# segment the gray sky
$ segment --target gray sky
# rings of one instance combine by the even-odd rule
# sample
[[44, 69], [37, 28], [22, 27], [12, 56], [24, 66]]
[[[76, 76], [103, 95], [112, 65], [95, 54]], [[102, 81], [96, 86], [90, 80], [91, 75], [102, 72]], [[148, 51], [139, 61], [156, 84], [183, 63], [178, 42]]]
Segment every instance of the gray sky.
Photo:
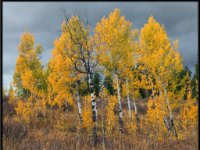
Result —
[[27, 30], [34, 34], [36, 44], [41, 44], [44, 49], [42, 56], [42, 61], [45, 66], [50, 58], [54, 40], [59, 37], [59, 32], [60, 26], [64, 18], [62, 9], [65, 9], [70, 15], [77, 11], [83, 16], [85, 16], [87, 8], [87, 14], [92, 30], [93, 30], [96, 24], [104, 16], [106, 16], [117, 7], [121, 10], [121, 14], [125, 16], [125, 18], [131, 21], [134, 28], [140, 29], [147, 21], [149, 16], [152, 15], [160, 24], [164, 24], [166, 30], [171, 41], [172, 41], [178, 38], [179, 42], [179, 49], [182, 56], [184, 65], [188, 66], [190, 70], [194, 73], [194, 68], [197, 61], [198, 41], [198, 3], [196, 2], [126, 2], [3, 2], [3, 86], [9, 87], [14, 72], [16, 59], [18, 54], [17, 46], [19, 45], [20, 37], [25, 30]]

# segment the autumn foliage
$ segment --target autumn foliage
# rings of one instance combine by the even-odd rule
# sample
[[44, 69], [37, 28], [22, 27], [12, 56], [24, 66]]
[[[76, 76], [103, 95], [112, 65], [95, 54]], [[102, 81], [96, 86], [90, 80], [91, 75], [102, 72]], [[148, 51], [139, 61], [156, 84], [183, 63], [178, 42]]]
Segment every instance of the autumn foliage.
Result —
[[[156, 147], [158, 149], [167, 148], [165, 142], [174, 143], [175, 149], [177, 142], [185, 144], [185, 139], [194, 144], [192, 149], [197, 149], [197, 138], [198, 106], [197, 102], [198, 82], [198, 78], [192, 83], [190, 75], [184, 68], [178, 46], [178, 40], [171, 42], [164, 27], [151, 16], [149, 18], [146, 24], [139, 30], [132, 27], [132, 23], [120, 14], [120, 9], [115, 9], [108, 17], [104, 17], [99, 21], [94, 29], [94, 35], [90, 35], [90, 28], [89, 24], [85, 25], [79, 16], [66, 17], [61, 26], [61, 35], [54, 41], [54, 45], [48, 65], [43, 66], [40, 57], [42, 54], [43, 49], [41, 45], [35, 46], [35, 39], [32, 33], [26, 32], [21, 36], [13, 81], [8, 92], [3, 87], [4, 109], [4, 145], [5, 149], [10, 149], [9, 145], [25, 142], [28, 150], [32, 139], [38, 142], [36, 136], [40, 141], [40, 147], [35, 149], [65, 149], [67, 146], [70, 149], [88, 149], [92, 147], [107, 149], [153, 149]], [[9, 124], [13, 125], [13, 135], [15, 126], [25, 133], [21, 136], [16, 132], [18, 140], [9, 139]], [[7, 108], [13, 109], [13, 113], [9, 115]], [[8, 121], [8, 115], [12, 116], [12, 121]], [[54, 143], [58, 142], [58, 147], [50, 145]], [[19, 150], [23, 144], [17, 144]], [[42, 138], [46, 136], [46, 141]]]

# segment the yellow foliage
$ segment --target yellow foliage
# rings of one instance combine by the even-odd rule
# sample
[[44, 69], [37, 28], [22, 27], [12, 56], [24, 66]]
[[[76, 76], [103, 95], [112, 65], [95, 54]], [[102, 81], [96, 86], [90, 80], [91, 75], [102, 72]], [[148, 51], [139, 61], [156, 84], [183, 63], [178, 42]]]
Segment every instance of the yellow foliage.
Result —
[[110, 96], [109, 98], [108, 96], [107, 104], [108, 102], [106, 109], [106, 131], [109, 135], [110, 134], [113, 132], [116, 125], [116, 121], [117, 119], [114, 113], [114, 107], [117, 103], [117, 99], [116, 96]]
[[[136, 118], [135, 112], [136, 111], [132, 112], [132, 119], [129, 121], [127, 121], [125, 122], [127, 131], [132, 134], [136, 132], [137, 127]], [[131, 118], [126, 118], [128, 120]], [[128, 112], [127, 113], [128, 115]]]
[[9, 102], [12, 103], [14, 101], [15, 97], [15, 92], [12, 86], [10, 86], [9, 93]]
[[31, 33], [27, 32], [25, 32], [22, 36], [18, 47], [19, 53], [19, 55], [16, 62], [16, 67], [14, 77], [14, 85], [16, 88], [16, 92], [18, 95], [21, 91], [25, 92], [21, 94], [28, 96], [27, 93], [27, 91], [31, 93], [32, 94], [42, 97], [43, 96], [45, 91], [44, 78], [43, 72], [42, 65], [41, 61], [39, 59], [39, 55], [40, 55], [42, 51], [42, 47], [39, 45], [35, 47], [34, 46], [34, 37]]
[[141, 98], [141, 96], [139, 90], [134, 90], [132, 95], [133, 95], [135, 99]]
[[[151, 99], [148, 100], [147, 108], [148, 107], [147, 113], [145, 121], [145, 126], [143, 126], [143, 129], [145, 129], [147, 133], [150, 137], [152, 137], [156, 135], [159, 140], [161, 138], [166, 134], [167, 129], [163, 121], [163, 118], [166, 113], [165, 113], [166, 111], [162, 102], [162, 99], [159, 97], [155, 97], [157, 98], [153, 100]], [[156, 131], [156, 134], [155, 133]]]
[[28, 124], [29, 123], [31, 118], [30, 117], [33, 112], [33, 107], [31, 102], [25, 102], [21, 100], [19, 100], [15, 109], [18, 116], [19, 115], [21, 117], [22, 121], [23, 121]]
[[187, 130], [192, 127], [197, 127], [198, 123], [198, 105], [194, 103], [196, 103], [196, 100], [194, 99], [188, 98], [186, 102], [184, 103], [186, 104], [183, 104], [180, 115], [181, 115], [182, 127], [186, 130]]
[[[191, 77], [188, 73], [181, 81], [179, 72], [182, 70], [182, 59], [178, 50], [178, 40], [175, 40], [172, 45], [163, 25], [161, 25], [151, 16], [140, 32], [136, 29], [132, 30], [132, 26], [131, 22], [121, 15], [119, 9], [115, 9], [108, 17], [103, 17], [100, 22], [96, 25], [93, 37], [89, 37], [90, 33], [89, 26], [85, 28], [79, 17], [73, 16], [69, 21], [67, 25], [65, 21], [61, 24], [62, 32], [61, 36], [54, 41], [54, 47], [52, 51], [52, 56], [48, 64], [49, 70], [47, 79], [44, 75], [42, 64], [38, 57], [41, 52], [41, 46], [34, 48], [35, 39], [31, 33], [25, 32], [22, 36], [18, 47], [19, 53], [16, 63], [16, 67], [14, 79], [14, 84], [17, 91], [23, 91], [27, 92], [29, 96], [26, 102], [19, 100], [15, 108], [17, 115], [26, 123], [30, 123], [30, 119], [36, 115], [39, 110], [43, 112], [47, 101], [51, 106], [56, 105], [60, 106], [67, 101], [70, 105], [74, 105], [75, 89], [75, 82], [85, 76], [77, 72], [75, 68], [75, 64], [84, 71], [86, 71], [83, 65], [87, 65], [87, 60], [89, 56], [88, 52], [92, 50], [94, 46], [98, 61], [100, 66], [105, 68], [104, 74], [113, 75], [117, 73], [119, 76], [119, 85], [123, 87], [119, 90], [124, 98], [128, 94], [136, 99], [136, 102], [140, 97], [139, 89], [153, 90], [156, 95], [160, 90], [168, 96], [171, 111], [181, 109], [174, 116], [180, 117], [179, 125], [186, 131], [192, 127], [197, 127], [198, 119], [198, 106], [195, 99], [191, 99], [191, 91], [187, 92], [184, 84], [191, 84], [187, 80]], [[163, 120], [163, 116], [169, 116], [167, 106], [166, 97], [159, 97], [155, 97], [155, 99], [149, 99], [147, 103], [147, 114], [142, 119], [140, 126], [143, 131], [149, 136], [159, 140], [169, 134]], [[118, 101], [116, 96], [109, 96], [108, 91], [104, 88], [102, 94], [103, 99], [106, 98], [106, 133], [111, 134], [116, 130], [117, 115], [115, 117], [114, 108]], [[91, 96], [86, 96], [80, 99], [83, 103], [82, 110], [82, 127], [90, 130], [93, 126], [92, 115]], [[125, 112], [123, 116], [124, 126], [130, 133], [134, 133], [137, 128], [135, 120], [135, 112], [132, 113], [132, 123], [128, 122], [128, 110], [122, 110]], [[44, 92], [41, 85], [44, 80], [48, 80], [48, 90]], [[10, 101], [15, 98], [15, 90], [11, 87], [9, 91]], [[65, 127], [64, 118], [62, 122], [57, 122], [54, 126], [61, 129]], [[182, 102], [182, 97], [187, 93], [187, 100]], [[116, 80], [114, 80], [113, 86], [116, 91]], [[177, 91], [178, 84], [184, 87]], [[83, 89], [87, 88], [87, 84], [83, 83]], [[127, 79], [128, 84], [124, 83], [122, 79]], [[33, 99], [37, 101], [34, 104]], [[166, 94], [162, 91], [166, 90]], [[82, 59], [84, 55], [86, 58]], [[3, 93], [5, 97], [5, 91]]]
[[28, 32], [24, 32], [22, 36], [21, 37], [20, 41], [21, 43], [18, 47], [19, 51], [23, 52], [21, 53], [26, 53], [26, 51], [29, 51], [33, 49], [34, 44], [35, 40], [33, 35], [32, 34]]
[[35, 90], [35, 84], [36, 84], [34, 80], [33, 73], [31, 70], [26, 70], [21, 76], [22, 80], [22, 84], [24, 88], [29, 89], [30, 89], [30, 90], [32, 94]]
[[[173, 79], [174, 75], [174, 72], [178, 72], [182, 70], [182, 60], [180, 56], [180, 54], [177, 50], [178, 45], [176, 40], [174, 46], [172, 46], [166, 32], [164, 28], [164, 26], [162, 26], [151, 16], [148, 21], [141, 30], [140, 39], [140, 49], [139, 53], [140, 55], [139, 62], [145, 65], [146, 66], [145, 68], [151, 72], [158, 81], [158, 76], [160, 79], [159, 85], [162, 82], [167, 83], [169, 79]], [[162, 87], [162, 84], [158, 86]]]
[[[126, 63], [127, 57], [132, 58], [133, 56], [132, 51], [133, 51], [130, 37], [135, 34], [131, 34], [131, 22], [126, 20], [124, 16], [120, 16], [120, 11], [119, 9], [115, 9], [109, 16], [108, 18], [102, 18], [100, 22], [96, 24], [94, 38], [96, 51], [97, 53], [97, 60], [98, 58], [100, 64], [106, 67], [107, 70], [112, 71], [117, 71], [114, 69], [118, 69], [123, 70], [124, 67], [128, 65], [127, 61]], [[135, 62], [131, 59], [129, 63]]]
[[[29, 101], [19, 100], [18, 100], [16, 104], [15, 109], [17, 114], [24, 123], [29, 124], [32, 120], [33, 119], [37, 116], [39, 112], [41, 113], [45, 111], [45, 104], [46, 104], [44, 100], [39, 100], [34, 103], [31, 102], [33, 101], [27, 100]], [[32, 99], [31, 97], [30, 99]]]
[[89, 130], [93, 127], [93, 123], [92, 119], [91, 115], [92, 116], [91, 101], [91, 100], [90, 96], [84, 96], [83, 98], [83, 102], [84, 106], [83, 104], [82, 118], [83, 120], [82, 127], [87, 129]]
[[65, 51], [64, 51], [67, 46], [66, 42], [68, 37], [66, 33], [63, 33], [60, 38], [55, 41], [54, 44], [54, 48], [52, 52], [52, 58], [51, 58], [49, 63], [50, 73], [48, 77], [48, 92], [49, 96], [48, 100], [51, 105], [59, 104], [57, 105], [60, 106], [66, 101], [70, 104], [74, 104], [73, 98], [72, 97], [72, 93], [70, 93], [70, 84], [74, 83], [75, 79], [76, 79], [74, 75], [72, 74], [76, 73], [71, 69], [73, 69], [72, 65], [73, 65], [69, 58], [66, 55]]

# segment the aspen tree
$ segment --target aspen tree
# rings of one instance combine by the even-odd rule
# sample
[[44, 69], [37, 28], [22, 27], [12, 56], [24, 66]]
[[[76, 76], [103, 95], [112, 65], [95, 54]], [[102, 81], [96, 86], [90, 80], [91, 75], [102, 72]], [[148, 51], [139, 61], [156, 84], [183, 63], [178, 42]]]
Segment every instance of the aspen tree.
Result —
[[73, 105], [73, 100], [72, 95], [70, 92], [70, 85], [69, 83], [74, 81], [74, 79], [71, 75], [72, 72], [71, 63], [70, 59], [67, 59], [64, 53], [65, 44], [64, 41], [64, 36], [61, 36], [60, 39], [56, 40], [54, 43], [54, 48], [52, 52], [52, 56], [49, 62], [49, 67], [50, 69], [48, 77], [49, 89], [48, 87], [49, 93], [49, 102], [52, 106], [58, 104], [56, 105], [60, 106], [66, 103], [66, 102], [72, 105]]
[[73, 99], [75, 95], [75, 97], [77, 105], [79, 117], [80, 125], [82, 125], [82, 117], [81, 102], [80, 98], [79, 89], [80, 81], [82, 77], [82, 75], [78, 74], [74, 68], [74, 67], [71, 60], [67, 55], [65, 51], [65, 50], [68, 46], [66, 41], [70, 38], [69, 37], [64, 31], [63, 26], [62, 30], [62, 33], [59, 39], [55, 40], [54, 44], [54, 48], [52, 52], [52, 58], [50, 59], [49, 66], [49, 73], [48, 77], [49, 85], [49, 103], [52, 105], [58, 104], [60, 106], [64, 104], [66, 105], [70, 104], [71, 105], [75, 104], [74, 103]]
[[120, 16], [120, 11], [119, 9], [115, 9], [112, 13], [110, 13], [108, 18], [102, 18], [100, 22], [96, 24], [94, 38], [96, 51], [97, 55], [97, 58], [100, 64], [101, 65], [105, 67], [105, 69], [113, 75], [116, 83], [117, 89], [118, 104], [119, 118], [119, 124], [120, 130], [122, 133], [123, 127], [122, 108], [120, 82], [120, 75], [121, 73], [120, 66], [125, 59], [128, 58], [129, 52], [128, 54], [129, 46], [129, 39], [131, 31], [131, 24], [130, 22], [125, 20], [124, 16]]
[[[138, 37], [139, 33], [137, 29], [135, 29], [131, 31], [131, 34], [128, 40], [129, 40], [129, 45], [127, 45], [128, 49], [126, 49], [127, 55], [128, 53], [128, 58], [124, 58], [120, 66], [120, 70], [122, 70], [122, 77], [125, 81], [125, 88], [122, 89], [126, 92], [127, 104], [128, 102], [129, 117], [131, 121], [132, 119], [132, 105], [134, 106], [135, 116], [136, 122], [138, 126], [139, 124], [139, 117], [138, 117], [136, 101], [134, 95], [134, 88], [130, 86], [137, 85], [134, 87], [139, 87], [139, 84], [137, 84], [137, 79], [135, 79], [135, 75], [136, 77], [138, 72], [134, 70], [138, 62], [137, 58], [138, 44]], [[132, 97], [132, 102], [131, 100]]]
[[43, 97], [43, 96], [46, 91], [46, 85], [45, 81], [43, 77], [43, 67], [39, 58], [43, 50], [43, 48], [39, 44], [36, 48], [34, 44], [35, 40], [34, 37], [31, 33], [27, 32], [24, 32], [22, 36], [18, 47], [19, 53], [16, 63], [16, 66], [14, 76], [14, 87], [16, 87], [16, 91], [18, 96], [22, 96], [24, 98], [29, 98], [30, 96], [34, 99]]
[[162, 96], [166, 106], [166, 115], [169, 115], [170, 119], [170, 123], [172, 124], [172, 128], [171, 128], [175, 136], [177, 136], [176, 127], [175, 129], [174, 121], [174, 117], [170, 105], [168, 93], [168, 88], [170, 88], [168, 85], [169, 80], [170, 80], [174, 77], [175, 73], [176, 72], [180, 72], [182, 69], [182, 63], [180, 55], [177, 50], [177, 43], [175, 40], [174, 46], [172, 46], [165, 30], [163, 26], [162, 26], [151, 16], [148, 21], [141, 30], [140, 39], [140, 52], [141, 56], [140, 61], [145, 65], [148, 70], [151, 70], [151, 72], [155, 78], [159, 87], [159, 91], [162, 92]]
[[69, 40], [65, 41], [66, 45], [65, 50], [66, 55], [70, 60], [75, 70], [79, 73], [87, 76], [87, 78], [89, 86], [89, 90], [91, 98], [92, 110], [93, 130], [93, 140], [95, 146], [97, 143], [97, 107], [94, 89], [94, 76], [95, 68], [98, 64], [95, 58], [94, 52], [92, 46], [91, 39], [89, 36], [90, 28], [88, 23], [86, 29], [83, 22], [78, 15], [72, 17], [71, 20], [65, 13], [65, 20], [62, 25], [63, 32], [67, 37], [68, 35], [68, 39]]

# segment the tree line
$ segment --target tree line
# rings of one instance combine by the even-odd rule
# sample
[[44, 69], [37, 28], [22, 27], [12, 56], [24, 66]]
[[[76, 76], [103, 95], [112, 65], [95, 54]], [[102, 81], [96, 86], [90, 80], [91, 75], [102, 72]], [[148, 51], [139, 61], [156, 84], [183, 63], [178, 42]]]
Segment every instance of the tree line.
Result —
[[[97, 106], [99, 101], [107, 101], [106, 114], [107, 132], [111, 132], [114, 125], [113, 121], [115, 117], [114, 111], [114, 107], [117, 103], [118, 126], [120, 134], [124, 133], [124, 125], [128, 122], [133, 129], [143, 128], [143, 126], [148, 127], [163, 126], [163, 132], [171, 132], [177, 138], [179, 137], [174, 113], [180, 108], [183, 115], [187, 112], [192, 112], [196, 114], [192, 119], [194, 123], [197, 121], [197, 108], [196, 101], [198, 98], [198, 66], [196, 66], [196, 73], [191, 81], [191, 73], [187, 67], [184, 68], [178, 46], [178, 40], [171, 42], [163, 25], [160, 25], [151, 15], [146, 24], [139, 30], [132, 27], [132, 23], [120, 14], [120, 10], [116, 9], [107, 17], [103, 17], [96, 25], [94, 29], [94, 34], [90, 36], [90, 26], [88, 20], [85, 24], [79, 15], [72, 16], [71, 18], [66, 14], [63, 22], [61, 26], [61, 34], [54, 42], [54, 46], [51, 57], [48, 64], [44, 67], [41, 62], [41, 58], [43, 50], [41, 45], [35, 46], [35, 39], [32, 33], [26, 32], [22, 35], [18, 49], [19, 54], [16, 63], [15, 72], [13, 78], [13, 87], [10, 88], [10, 95], [26, 101], [33, 104], [40, 100], [46, 109], [52, 109], [56, 107], [61, 110], [63, 107], [65, 112], [69, 112], [71, 107], [76, 107], [77, 112], [79, 119], [79, 128], [84, 127], [85, 121], [82, 105], [85, 96], [90, 96], [90, 101], [87, 102], [88, 108], [90, 121], [92, 128], [93, 142], [96, 146], [98, 135], [98, 110]], [[142, 123], [142, 119], [138, 112], [138, 103], [144, 99], [148, 100], [147, 104], [148, 108], [146, 118], [146, 124]], [[128, 110], [128, 120], [123, 117], [123, 103], [126, 102]], [[188, 115], [183, 122], [188, 122]]]

